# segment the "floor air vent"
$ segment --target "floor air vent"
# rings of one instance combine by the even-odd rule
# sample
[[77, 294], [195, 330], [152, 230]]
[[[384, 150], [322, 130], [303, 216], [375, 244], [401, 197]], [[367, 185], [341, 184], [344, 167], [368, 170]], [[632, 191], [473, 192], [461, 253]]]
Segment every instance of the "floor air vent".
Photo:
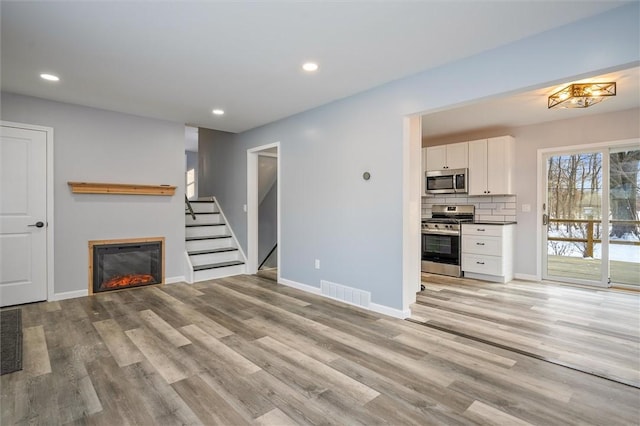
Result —
[[322, 280], [321, 281], [321, 294], [334, 299], [365, 308], [369, 308], [371, 297], [371, 293], [369, 292]]

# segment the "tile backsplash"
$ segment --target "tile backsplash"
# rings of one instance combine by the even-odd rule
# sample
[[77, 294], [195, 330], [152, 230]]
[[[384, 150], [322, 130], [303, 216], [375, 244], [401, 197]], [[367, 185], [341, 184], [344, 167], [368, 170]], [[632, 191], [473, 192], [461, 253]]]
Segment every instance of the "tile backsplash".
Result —
[[422, 196], [422, 217], [431, 217], [431, 210], [433, 205], [441, 204], [448, 205], [475, 205], [475, 220], [498, 221], [516, 221], [516, 203], [517, 196], [513, 195], [501, 196], [469, 196], [466, 194], [443, 194], [440, 196]]

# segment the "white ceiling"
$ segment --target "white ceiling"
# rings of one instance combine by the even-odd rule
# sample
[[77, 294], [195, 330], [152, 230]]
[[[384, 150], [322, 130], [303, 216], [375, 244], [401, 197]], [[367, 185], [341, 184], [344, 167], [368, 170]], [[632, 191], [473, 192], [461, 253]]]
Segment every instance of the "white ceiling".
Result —
[[[424, 115], [422, 119], [423, 139], [434, 139], [457, 134], [463, 134], [477, 131], [517, 127], [551, 121], [567, 119], [640, 107], [640, 67], [632, 68], [579, 80], [566, 82], [553, 86], [495, 99], [485, 101]], [[547, 104], [548, 96], [572, 83], [581, 82], [612, 82], [616, 82], [616, 95], [588, 108], [557, 108], [548, 109]]]
[[[539, 0], [499, 1], [385, 1], [291, 2], [269, 0], [254, 2], [233, 1], [217, 2], [211, 1], [1, 2], [1, 85], [5, 91], [180, 122], [187, 124], [232, 132], [244, 131], [376, 86], [608, 10], [624, 3], [619, 1], [549, 1]], [[317, 61], [321, 68], [313, 75], [305, 74], [299, 67], [307, 60]], [[53, 84], [42, 81], [37, 76], [43, 72], [57, 73], [62, 81]], [[223, 108], [227, 113], [219, 118], [211, 115], [212, 108]]]

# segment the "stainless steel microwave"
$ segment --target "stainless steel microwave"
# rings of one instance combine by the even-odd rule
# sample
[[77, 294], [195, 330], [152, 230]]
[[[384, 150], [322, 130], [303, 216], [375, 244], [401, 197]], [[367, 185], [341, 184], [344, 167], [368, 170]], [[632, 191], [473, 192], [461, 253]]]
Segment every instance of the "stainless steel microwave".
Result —
[[464, 169], [451, 169], [432, 171], [427, 171], [425, 175], [426, 182], [425, 191], [428, 194], [468, 193], [468, 169]]

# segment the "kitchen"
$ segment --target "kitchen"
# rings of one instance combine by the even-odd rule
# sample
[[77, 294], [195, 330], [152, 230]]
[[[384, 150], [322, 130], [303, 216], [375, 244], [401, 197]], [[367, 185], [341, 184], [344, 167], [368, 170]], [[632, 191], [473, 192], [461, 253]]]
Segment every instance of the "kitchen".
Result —
[[[422, 219], [431, 220], [434, 206], [474, 206], [473, 217], [475, 221], [513, 229], [513, 235], [507, 237], [507, 246], [502, 246], [503, 262], [498, 265], [503, 269], [489, 274], [481, 279], [502, 282], [515, 278], [527, 281], [542, 281], [546, 274], [546, 226], [542, 225], [545, 181], [543, 154], [575, 150], [586, 147], [638, 146], [638, 94], [639, 67], [634, 67], [584, 79], [592, 81], [618, 81], [618, 94], [590, 108], [551, 109], [547, 107], [547, 97], [556, 90], [570, 82], [562, 82], [557, 85], [432, 113], [422, 117]], [[448, 190], [438, 193], [437, 174], [465, 174], [466, 187], [463, 191]], [[462, 236], [458, 262], [461, 275], [471, 277], [463, 271], [472, 262], [484, 261], [472, 258], [473, 248]], [[433, 189], [427, 194], [426, 171], [431, 174]], [[493, 146], [492, 156], [484, 152], [489, 149], [489, 140]], [[471, 224], [459, 226], [460, 230], [471, 229]], [[463, 173], [453, 172], [461, 168]], [[456, 270], [448, 275], [457, 275]]]
[[[566, 154], [600, 152], [606, 164], [619, 152], [640, 152], [638, 80], [640, 75], [638, 67], [592, 78], [618, 82], [618, 95], [591, 108], [555, 110], [547, 108], [546, 99], [557, 86], [423, 116], [422, 175], [422, 287], [412, 308], [411, 322], [434, 330], [505, 350], [636, 388], [640, 386], [637, 346], [630, 342], [637, 340], [639, 272], [627, 283], [610, 279], [623, 270], [638, 271], [640, 256], [636, 254], [623, 262], [610, 252], [610, 259], [589, 256], [551, 255], [552, 244], [548, 242], [549, 218], [544, 222], [543, 210], [554, 187], [548, 177], [549, 159]], [[564, 263], [572, 276], [561, 279], [548, 279], [551, 257]], [[573, 278], [595, 263], [599, 265], [602, 278], [588, 282]], [[619, 242], [609, 238], [610, 247], [639, 250], [638, 241]], [[613, 342], [602, 333], [611, 333], [613, 328], [631, 339]], [[599, 199], [610, 201], [607, 182]], [[634, 95], [630, 98], [623, 98], [622, 88]]]
[[423, 198], [422, 239], [422, 272], [459, 277], [463, 276], [504, 283], [513, 280], [513, 258], [516, 218], [515, 214], [516, 198], [513, 194], [513, 178], [515, 159], [515, 140], [511, 135], [424, 148], [422, 152], [424, 176], [423, 191], [427, 196]]

